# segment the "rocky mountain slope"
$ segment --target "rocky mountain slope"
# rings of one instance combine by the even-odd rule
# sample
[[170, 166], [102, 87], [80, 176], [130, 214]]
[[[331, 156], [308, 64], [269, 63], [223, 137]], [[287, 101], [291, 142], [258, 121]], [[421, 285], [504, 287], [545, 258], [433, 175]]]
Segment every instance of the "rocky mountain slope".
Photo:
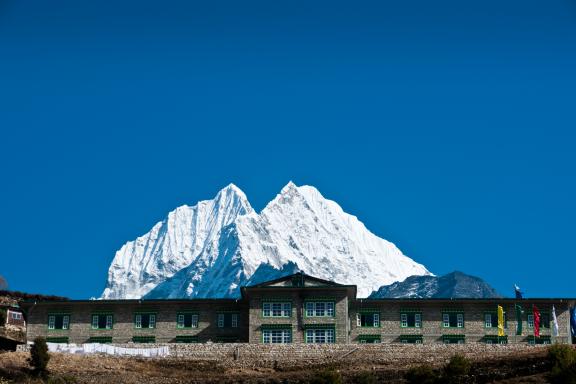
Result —
[[498, 298], [502, 297], [496, 290], [480, 278], [468, 275], [461, 272], [456, 271], [439, 277], [437, 276], [410, 276], [403, 281], [383, 286], [369, 296], [371, 298]]

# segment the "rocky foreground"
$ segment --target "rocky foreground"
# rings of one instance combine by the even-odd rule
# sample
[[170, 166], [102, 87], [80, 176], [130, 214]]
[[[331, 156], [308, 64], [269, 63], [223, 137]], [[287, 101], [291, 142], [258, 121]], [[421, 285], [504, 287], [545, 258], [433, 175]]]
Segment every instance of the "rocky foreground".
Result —
[[[406, 369], [425, 363], [437, 368], [443, 365], [456, 353], [462, 354], [472, 361], [472, 369], [466, 382], [481, 383], [546, 383], [546, 374], [550, 368], [546, 360], [547, 348], [537, 346], [491, 346], [471, 345], [371, 345], [330, 347], [323, 346], [311, 354], [301, 352], [306, 346], [284, 348], [285, 359], [281, 358], [282, 348], [262, 348], [259, 354], [256, 347], [243, 350], [242, 346], [220, 345], [191, 347], [196, 349], [193, 354], [179, 352], [181, 356], [153, 359], [119, 357], [100, 355], [76, 355], [52, 353], [48, 367], [51, 383], [143, 383], [151, 384], [170, 383], [310, 383], [321, 372], [328, 370], [341, 374], [344, 383], [403, 383]], [[0, 355], [0, 383], [42, 383], [30, 373], [26, 360], [29, 354], [25, 352], [7, 352]], [[216, 353], [209, 351], [215, 349]]]

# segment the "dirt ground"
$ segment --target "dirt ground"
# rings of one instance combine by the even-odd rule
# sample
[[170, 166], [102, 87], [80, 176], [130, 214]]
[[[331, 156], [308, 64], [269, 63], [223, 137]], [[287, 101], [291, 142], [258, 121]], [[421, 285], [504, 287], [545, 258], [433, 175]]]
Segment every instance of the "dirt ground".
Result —
[[[280, 370], [268, 368], [244, 369], [230, 369], [217, 362], [170, 358], [162, 359], [148, 359], [128, 357], [114, 357], [102, 355], [76, 355], [52, 353], [48, 367], [50, 374], [49, 379], [44, 381], [34, 377], [31, 373], [26, 360], [29, 354], [24, 352], [7, 352], [0, 354], [0, 384], [11, 383], [24, 383], [35, 384], [43, 382], [68, 384], [73, 383], [122, 383], [129, 384], [144, 383], [148, 384], [209, 383], [267, 384], [272, 383], [309, 383], [320, 371], [329, 369], [338, 371], [342, 375], [344, 383], [402, 383], [406, 367], [378, 366], [366, 366], [360, 362], [348, 361], [337, 366], [303, 366]], [[504, 359], [496, 359], [473, 363], [469, 382], [510, 384], [523, 383], [546, 383], [546, 372], [548, 368], [545, 357], [546, 351], [539, 348], [531, 354], [511, 355]]]

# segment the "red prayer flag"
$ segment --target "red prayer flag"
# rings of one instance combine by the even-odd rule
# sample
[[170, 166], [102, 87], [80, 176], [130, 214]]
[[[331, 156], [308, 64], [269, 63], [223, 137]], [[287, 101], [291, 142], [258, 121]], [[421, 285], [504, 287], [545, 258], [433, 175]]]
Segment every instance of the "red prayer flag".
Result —
[[534, 336], [536, 337], [540, 337], [540, 313], [538, 309], [534, 304], [533, 306], [534, 328]]

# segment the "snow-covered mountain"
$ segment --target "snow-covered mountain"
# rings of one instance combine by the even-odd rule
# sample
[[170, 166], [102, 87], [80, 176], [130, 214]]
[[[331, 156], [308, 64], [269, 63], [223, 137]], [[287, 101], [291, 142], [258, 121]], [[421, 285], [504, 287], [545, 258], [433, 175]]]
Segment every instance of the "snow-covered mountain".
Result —
[[456, 271], [439, 277], [437, 276], [410, 276], [403, 281], [380, 287], [377, 291], [373, 292], [369, 297], [374, 299], [381, 298], [498, 298], [502, 297], [496, 290], [483, 280], [477, 277], [468, 275], [458, 271]]
[[203, 201], [193, 207], [183, 206], [170, 213], [167, 219], [155, 225], [149, 233], [123, 246], [116, 254], [108, 273], [108, 280], [102, 298], [173, 298], [238, 297], [240, 286], [272, 279], [301, 270], [311, 275], [341, 283], [357, 284], [359, 297], [365, 297], [384, 284], [390, 284], [412, 275], [430, 275], [427, 269], [406, 256], [393, 244], [374, 235], [355, 217], [345, 213], [337, 203], [326, 199], [313, 186], [297, 186], [290, 182], [281, 191], [259, 214], [252, 209], [243, 192], [232, 184], [220, 191], [214, 200]]

